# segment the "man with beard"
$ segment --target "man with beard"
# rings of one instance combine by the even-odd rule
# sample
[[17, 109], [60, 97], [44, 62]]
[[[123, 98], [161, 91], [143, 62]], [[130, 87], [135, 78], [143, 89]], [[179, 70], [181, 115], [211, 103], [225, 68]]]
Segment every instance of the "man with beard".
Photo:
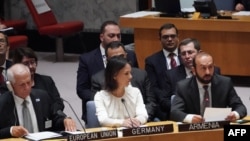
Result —
[[[190, 78], [182, 80], [177, 83], [176, 91], [176, 95], [172, 103], [171, 107], [171, 111], [170, 118], [175, 121], [181, 122], [194, 123], [200, 123], [206, 120], [202, 117], [205, 107], [211, 107], [222, 108], [231, 107], [232, 111], [224, 120], [233, 121], [242, 118], [247, 114], [246, 108], [237, 94], [235, 90], [232, 82], [230, 78], [216, 74], [214, 72], [214, 64], [213, 59], [211, 55], [205, 52], [199, 52], [193, 60], [193, 71], [194, 75]], [[208, 98], [204, 99], [206, 89], [205, 91], [204, 85], [207, 89], [208, 93]], [[203, 105], [204, 101], [209, 105]]]
[[[170, 114], [171, 102], [171, 98], [176, 92], [176, 83], [181, 80], [192, 77], [193, 59], [197, 54], [198, 53], [202, 51], [201, 46], [198, 40], [194, 38], [186, 38], [179, 43], [179, 47], [178, 47], [181, 60], [182, 64], [179, 66], [170, 70], [166, 70], [164, 75], [162, 79], [164, 80], [162, 85], [160, 83], [160, 87], [164, 92], [164, 93], [156, 95], [159, 101], [158, 101], [162, 111], [166, 112], [169, 117]], [[220, 68], [216, 67], [214, 67], [214, 73], [219, 74], [220, 74]], [[167, 117], [168, 120], [170, 118], [168, 117]]]
[[[163, 78], [165, 74], [164, 74], [166, 70], [169, 70], [180, 65], [180, 60], [178, 54], [178, 49], [177, 49], [179, 41], [178, 34], [178, 30], [174, 24], [170, 23], [165, 23], [167, 24], [162, 25], [159, 30], [159, 39], [161, 43], [162, 48], [163, 49], [153, 54], [145, 59], [145, 70], [147, 71], [149, 79], [151, 82], [155, 95], [163, 95], [164, 93], [160, 87], [160, 84], [162, 84]], [[157, 116], [160, 120], [167, 120], [168, 115], [159, 108], [158, 107]], [[157, 101], [161, 101], [158, 98]]]

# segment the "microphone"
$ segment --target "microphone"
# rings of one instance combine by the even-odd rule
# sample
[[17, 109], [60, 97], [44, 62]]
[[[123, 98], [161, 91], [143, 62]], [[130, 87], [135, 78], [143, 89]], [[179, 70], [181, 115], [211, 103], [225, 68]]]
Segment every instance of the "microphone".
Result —
[[69, 105], [69, 106], [71, 110], [71, 112], [72, 110], [74, 114], [81, 126], [85, 133], [86, 133], [85, 127], [83, 125], [77, 115], [75, 111], [72, 107], [70, 103], [64, 99], [62, 98], [60, 99], [65, 102]]
[[125, 108], [131, 122], [133, 129], [135, 127], [133, 123], [130, 115], [125, 103], [125, 99], [122, 98], [121, 101], [123, 104]]

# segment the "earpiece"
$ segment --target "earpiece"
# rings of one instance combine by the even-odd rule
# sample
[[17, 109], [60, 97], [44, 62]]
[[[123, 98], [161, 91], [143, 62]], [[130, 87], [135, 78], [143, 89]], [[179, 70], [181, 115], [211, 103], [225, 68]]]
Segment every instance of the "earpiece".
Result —
[[6, 81], [6, 84], [9, 91], [13, 92], [13, 88], [10, 82], [11, 81]]

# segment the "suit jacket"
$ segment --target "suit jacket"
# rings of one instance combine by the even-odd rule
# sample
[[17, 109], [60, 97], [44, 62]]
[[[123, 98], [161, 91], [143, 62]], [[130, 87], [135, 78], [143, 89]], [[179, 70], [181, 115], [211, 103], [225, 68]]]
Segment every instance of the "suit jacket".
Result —
[[[2, 83], [1, 85], [0, 83], [0, 95], [6, 92], [7, 90], [8, 92], [8, 89], [6, 85], [6, 83]], [[12, 61], [8, 60], [6, 60], [5, 67], [5, 73], [4, 77], [7, 78], [7, 69], [10, 68], [11, 64], [12, 66]]]
[[[32, 89], [30, 96], [33, 104], [36, 115], [37, 122], [39, 131], [43, 131], [47, 130], [54, 131], [59, 131], [64, 130], [64, 125], [63, 121], [65, 117], [65, 115], [57, 113], [52, 114], [51, 108], [50, 108], [52, 104], [48, 95], [46, 91], [37, 89]], [[11, 137], [10, 130], [11, 126], [16, 126], [20, 125], [19, 122], [14, 100], [13, 96], [11, 92], [6, 92], [6, 93], [0, 96], [0, 113], [1, 117], [0, 124], [0, 138], [7, 138]], [[45, 122], [49, 120], [52, 120], [52, 127], [48, 128], [45, 128]]]
[[[153, 90], [155, 94], [156, 95], [163, 95], [164, 93], [161, 88], [161, 84], [165, 83], [164, 82], [164, 78], [165, 72], [167, 69], [167, 65], [166, 67], [167, 62], [163, 52], [162, 50], [158, 52], [157, 52], [150, 56], [145, 59], [145, 70], [147, 71], [149, 79], [152, 84]], [[168, 118], [168, 116], [166, 112], [163, 112], [163, 111], [159, 105], [159, 102], [158, 104], [159, 108], [157, 108], [157, 112], [156, 116], [161, 120], [167, 120]], [[160, 101], [159, 97], [156, 96], [156, 100], [158, 102]], [[178, 56], [179, 60], [181, 60], [180, 57], [181, 56]], [[180, 62], [181, 64], [181, 61]]]
[[[90, 100], [92, 96], [91, 93], [91, 76], [99, 71], [104, 69], [104, 65], [102, 57], [100, 48], [96, 48], [90, 52], [82, 54], [79, 58], [79, 64], [77, 72], [77, 92], [78, 96], [82, 99], [82, 118], [86, 123], [86, 102]], [[133, 67], [138, 67], [137, 59], [135, 53], [131, 51], [127, 51], [127, 57], [128, 59], [131, 63]]]
[[[200, 110], [200, 102], [198, 86], [195, 75], [193, 77], [186, 79], [177, 82], [176, 95], [174, 99], [173, 100], [171, 107], [171, 118], [172, 120], [182, 122], [188, 113], [189, 114], [196, 114], [201, 115]], [[240, 118], [243, 118], [247, 113], [246, 107], [245, 107], [240, 98], [237, 94], [235, 90], [232, 82], [230, 78], [228, 77], [223, 76], [215, 74], [214, 75], [211, 82], [211, 89], [212, 107], [216, 107], [221, 108], [231, 107], [232, 111], [236, 111], [240, 114]]]
[[[163, 84], [160, 85], [160, 90], [161, 88], [163, 92], [161, 93], [157, 93], [156, 97], [157, 96], [159, 100], [159, 102], [161, 109], [169, 115], [170, 111], [171, 103], [171, 96], [175, 94], [176, 92], [176, 83], [181, 80], [186, 79], [187, 75], [185, 69], [185, 67], [182, 63], [181, 65], [173, 69], [165, 71], [164, 79]], [[220, 69], [219, 67], [215, 67], [214, 69], [214, 73], [219, 74], [220, 74]]]
[[54, 112], [57, 112], [59, 110], [63, 111], [64, 107], [63, 101], [61, 100], [60, 95], [56, 86], [53, 80], [50, 76], [42, 75], [35, 73], [34, 76], [34, 80], [35, 84], [32, 88], [45, 90], [48, 94], [53, 102], [53, 108]]
[[[153, 121], [154, 117], [155, 117], [156, 103], [155, 96], [152, 90], [150, 81], [149, 80], [147, 76], [147, 72], [144, 70], [143, 70], [136, 68], [132, 68], [132, 69], [131, 73], [133, 77], [132, 76], [131, 85], [134, 87], [138, 87], [141, 92], [143, 99], [145, 105], [149, 116], [148, 121]], [[92, 101], [96, 92], [101, 90], [104, 89], [105, 83], [105, 74], [104, 76], [105, 70], [102, 70], [92, 76], [91, 83], [92, 97]]]

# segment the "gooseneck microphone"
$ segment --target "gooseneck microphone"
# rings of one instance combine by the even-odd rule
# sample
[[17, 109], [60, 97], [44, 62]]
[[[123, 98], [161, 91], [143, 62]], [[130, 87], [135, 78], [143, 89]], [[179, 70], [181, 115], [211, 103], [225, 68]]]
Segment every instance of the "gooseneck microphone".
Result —
[[131, 122], [133, 129], [135, 127], [133, 123], [130, 115], [125, 103], [125, 99], [122, 98], [121, 101], [123, 104], [125, 108]]
[[72, 111], [73, 111], [74, 114], [81, 126], [85, 133], [86, 133], [85, 127], [83, 125], [77, 115], [75, 111], [72, 107], [70, 103], [64, 99], [62, 98], [61, 97], [62, 101], [63, 101], [67, 103]]

